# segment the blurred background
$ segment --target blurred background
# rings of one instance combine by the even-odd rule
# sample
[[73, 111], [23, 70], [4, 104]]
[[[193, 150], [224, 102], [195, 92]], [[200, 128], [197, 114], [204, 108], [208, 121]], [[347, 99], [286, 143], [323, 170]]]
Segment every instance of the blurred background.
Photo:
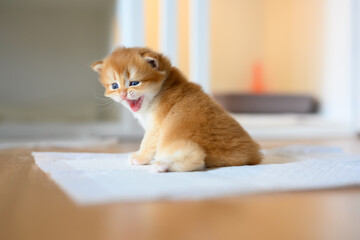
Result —
[[360, 133], [360, 3], [356, 0], [155, 0], [0, 0], [0, 141], [47, 139], [62, 139], [112, 137], [127, 139], [139, 139], [143, 131], [127, 111], [105, 99], [97, 74], [90, 69], [91, 63], [106, 56], [117, 46], [146, 46], [165, 53], [172, 61], [190, 80], [198, 83], [241, 122], [256, 139], [294, 139], [351, 136]]

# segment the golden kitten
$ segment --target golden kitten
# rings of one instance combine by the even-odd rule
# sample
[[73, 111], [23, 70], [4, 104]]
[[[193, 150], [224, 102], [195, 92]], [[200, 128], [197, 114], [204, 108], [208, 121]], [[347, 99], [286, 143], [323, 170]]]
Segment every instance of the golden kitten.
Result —
[[190, 171], [199, 170], [205, 167], [220, 167], [260, 163], [262, 156], [259, 150], [259, 146], [237, 122], [223, 109], [201, 90], [200, 86], [187, 80], [176, 67], [172, 66], [168, 58], [147, 48], [128, 48], [122, 47], [117, 49], [109, 56], [103, 60], [93, 63], [92, 68], [100, 74], [100, 80], [105, 88], [105, 95], [122, 104], [132, 112], [145, 130], [145, 134], [138, 152], [133, 153], [130, 160], [131, 164], [152, 164], [156, 171], [160, 172], [171, 171]]

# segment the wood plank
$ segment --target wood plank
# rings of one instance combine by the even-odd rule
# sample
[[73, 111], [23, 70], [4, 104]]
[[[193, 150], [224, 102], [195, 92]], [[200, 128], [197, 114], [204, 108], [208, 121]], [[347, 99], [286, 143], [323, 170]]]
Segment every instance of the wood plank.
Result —
[[[25, 149], [18, 148], [0, 151], [0, 239], [56, 239], [200, 239], [360, 239], [360, 187], [351, 187], [331, 190], [273, 193], [221, 198], [202, 201], [182, 201], [178, 202], [166, 201], [135, 203], [118, 203], [85, 207], [78, 206], [69, 199], [49, 177], [36, 166], [30, 152], [35, 151], [123, 152], [132, 151], [138, 148], [138, 143], [121, 143], [105, 148], [61, 149], [57, 148]], [[359, 141], [351, 139], [329, 141], [275, 142], [271, 141], [262, 142], [263, 147], [270, 148], [294, 143], [326, 145], [339, 145], [345, 147], [347, 151], [359, 153]]]

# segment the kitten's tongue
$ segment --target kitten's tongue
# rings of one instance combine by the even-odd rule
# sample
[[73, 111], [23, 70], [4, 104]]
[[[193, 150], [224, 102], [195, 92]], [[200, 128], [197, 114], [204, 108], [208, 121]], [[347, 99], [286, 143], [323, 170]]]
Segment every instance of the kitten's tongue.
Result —
[[132, 100], [126, 99], [126, 100], [129, 104], [129, 105], [132, 110], [132, 111], [136, 112], [136, 111], [140, 110], [142, 103], [144, 97], [143, 96], [138, 99], [134, 100]]

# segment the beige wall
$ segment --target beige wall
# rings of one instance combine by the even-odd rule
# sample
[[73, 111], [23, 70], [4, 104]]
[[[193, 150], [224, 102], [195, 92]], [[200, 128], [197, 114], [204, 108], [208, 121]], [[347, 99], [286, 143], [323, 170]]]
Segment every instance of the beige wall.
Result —
[[159, 8], [160, 0], [146, 0], [144, 1], [145, 5], [145, 40], [146, 46], [153, 49], [158, 51], [159, 49]]
[[320, 84], [322, 72], [321, 64], [323, 35], [323, 0], [265, 0], [264, 38], [264, 65], [266, 85], [271, 92], [310, 93], [317, 95]]
[[211, 3], [210, 23], [211, 65], [211, 88], [213, 92], [239, 92], [249, 89], [252, 71], [252, 66], [254, 62], [262, 58], [263, 36], [263, 0], [212, 0]]
[[[252, 77], [254, 64], [258, 62], [262, 63], [265, 93], [309, 93], [316, 96], [321, 83], [322, 74], [323, 10], [324, 0], [211, 0], [210, 14], [211, 90], [215, 93], [238, 92], [251, 92]], [[189, 0], [178, 1], [179, 54], [178, 67], [189, 77]], [[145, 11], [146, 45], [159, 51], [159, 0], [145, 0]]]
[[324, 0], [212, 0], [211, 13], [211, 63], [212, 91], [216, 93], [229, 92], [251, 92], [252, 68], [254, 62], [259, 61], [263, 64], [263, 73], [266, 92], [273, 93], [310, 93], [317, 95], [321, 79], [323, 15], [322, 10]]
[[189, 78], [189, 1], [180, 0], [179, 2], [178, 0], [179, 14], [178, 24], [179, 32], [179, 53], [178, 66], [187, 78], [188, 76]]
[[[178, 66], [187, 77], [189, 76], [189, 1], [183, 0], [178, 2], [178, 33], [179, 39], [178, 41], [179, 45], [178, 62]], [[146, 46], [151, 48], [155, 50], [160, 50], [159, 41], [159, 14], [160, 0], [145, 0], [145, 42]]]

